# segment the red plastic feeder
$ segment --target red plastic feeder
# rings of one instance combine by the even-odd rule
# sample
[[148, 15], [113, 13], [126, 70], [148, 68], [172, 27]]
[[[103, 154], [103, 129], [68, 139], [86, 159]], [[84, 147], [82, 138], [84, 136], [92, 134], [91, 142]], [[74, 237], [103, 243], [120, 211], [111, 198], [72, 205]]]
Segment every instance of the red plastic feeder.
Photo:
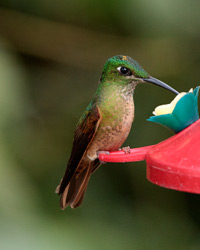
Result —
[[160, 186], [171, 189], [188, 192], [195, 193], [200, 193], [200, 120], [199, 120], [179, 133], [158, 144], [150, 146], [139, 148], [131, 149], [129, 154], [121, 150], [119, 151], [112, 152], [108, 155], [104, 154], [100, 154], [99, 157], [100, 160], [106, 162], [129, 162], [146, 160], [147, 170], [146, 168], [147, 175], [147, 179], [153, 183]]

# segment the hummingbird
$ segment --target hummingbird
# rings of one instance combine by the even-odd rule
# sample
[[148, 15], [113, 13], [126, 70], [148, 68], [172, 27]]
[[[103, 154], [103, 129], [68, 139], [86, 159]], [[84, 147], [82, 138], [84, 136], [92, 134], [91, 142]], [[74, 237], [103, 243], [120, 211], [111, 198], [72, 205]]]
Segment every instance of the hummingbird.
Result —
[[118, 55], [107, 60], [104, 66], [97, 90], [88, 106], [79, 120], [75, 130], [73, 144], [71, 153], [64, 176], [56, 189], [56, 193], [60, 194], [60, 205], [61, 209], [65, 209], [68, 205], [72, 208], [75, 208], [81, 205], [91, 175], [98, 169], [101, 164], [98, 158], [99, 153], [117, 150], [122, 146], [129, 134], [134, 118], [134, 109], [135, 111], [133, 96], [135, 88], [139, 83], [151, 83], [164, 88], [178, 95], [177, 91], [165, 83], [151, 76], [140, 66], [138, 62], [128, 56]]

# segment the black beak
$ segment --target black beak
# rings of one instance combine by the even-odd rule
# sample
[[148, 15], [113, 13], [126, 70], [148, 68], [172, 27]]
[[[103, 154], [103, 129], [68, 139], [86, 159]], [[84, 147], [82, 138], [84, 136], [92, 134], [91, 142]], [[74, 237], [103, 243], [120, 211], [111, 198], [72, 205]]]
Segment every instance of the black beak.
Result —
[[146, 82], [147, 82], [157, 85], [170, 91], [176, 94], [177, 95], [180, 93], [165, 83], [155, 78], [150, 76], [149, 78], [142, 79]]

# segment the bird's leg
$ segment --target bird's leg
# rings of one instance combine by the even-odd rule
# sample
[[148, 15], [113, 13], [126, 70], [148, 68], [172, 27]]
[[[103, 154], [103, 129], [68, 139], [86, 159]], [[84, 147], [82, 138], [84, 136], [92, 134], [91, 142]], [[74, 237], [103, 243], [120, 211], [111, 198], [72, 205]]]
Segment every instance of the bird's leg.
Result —
[[100, 154], [105, 154], [109, 155], [111, 153], [108, 151], [97, 151], [97, 156], [99, 157]]
[[130, 154], [130, 147], [128, 145], [127, 147], [123, 147], [119, 149], [123, 151], [124, 151], [125, 154]]
[[[97, 157], [99, 158], [100, 153], [101, 154], [105, 154], [109, 155], [111, 153], [108, 151], [97, 151]], [[100, 162], [101, 164], [105, 164], [107, 162], [101, 161]]]

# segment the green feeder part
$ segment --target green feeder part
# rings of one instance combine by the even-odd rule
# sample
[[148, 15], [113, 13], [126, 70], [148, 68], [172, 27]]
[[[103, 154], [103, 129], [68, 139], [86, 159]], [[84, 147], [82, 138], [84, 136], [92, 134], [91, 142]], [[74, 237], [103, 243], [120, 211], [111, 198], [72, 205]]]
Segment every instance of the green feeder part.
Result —
[[152, 116], [148, 119], [146, 120], [153, 122], [158, 123], [170, 129], [176, 133], [177, 133], [181, 131], [199, 119], [198, 104], [198, 100], [199, 86], [195, 88], [193, 92], [189, 92], [187, 93], [181, 98], [179, 100], [176, 104], [172, 112], [172, 113], [160, 115]]

